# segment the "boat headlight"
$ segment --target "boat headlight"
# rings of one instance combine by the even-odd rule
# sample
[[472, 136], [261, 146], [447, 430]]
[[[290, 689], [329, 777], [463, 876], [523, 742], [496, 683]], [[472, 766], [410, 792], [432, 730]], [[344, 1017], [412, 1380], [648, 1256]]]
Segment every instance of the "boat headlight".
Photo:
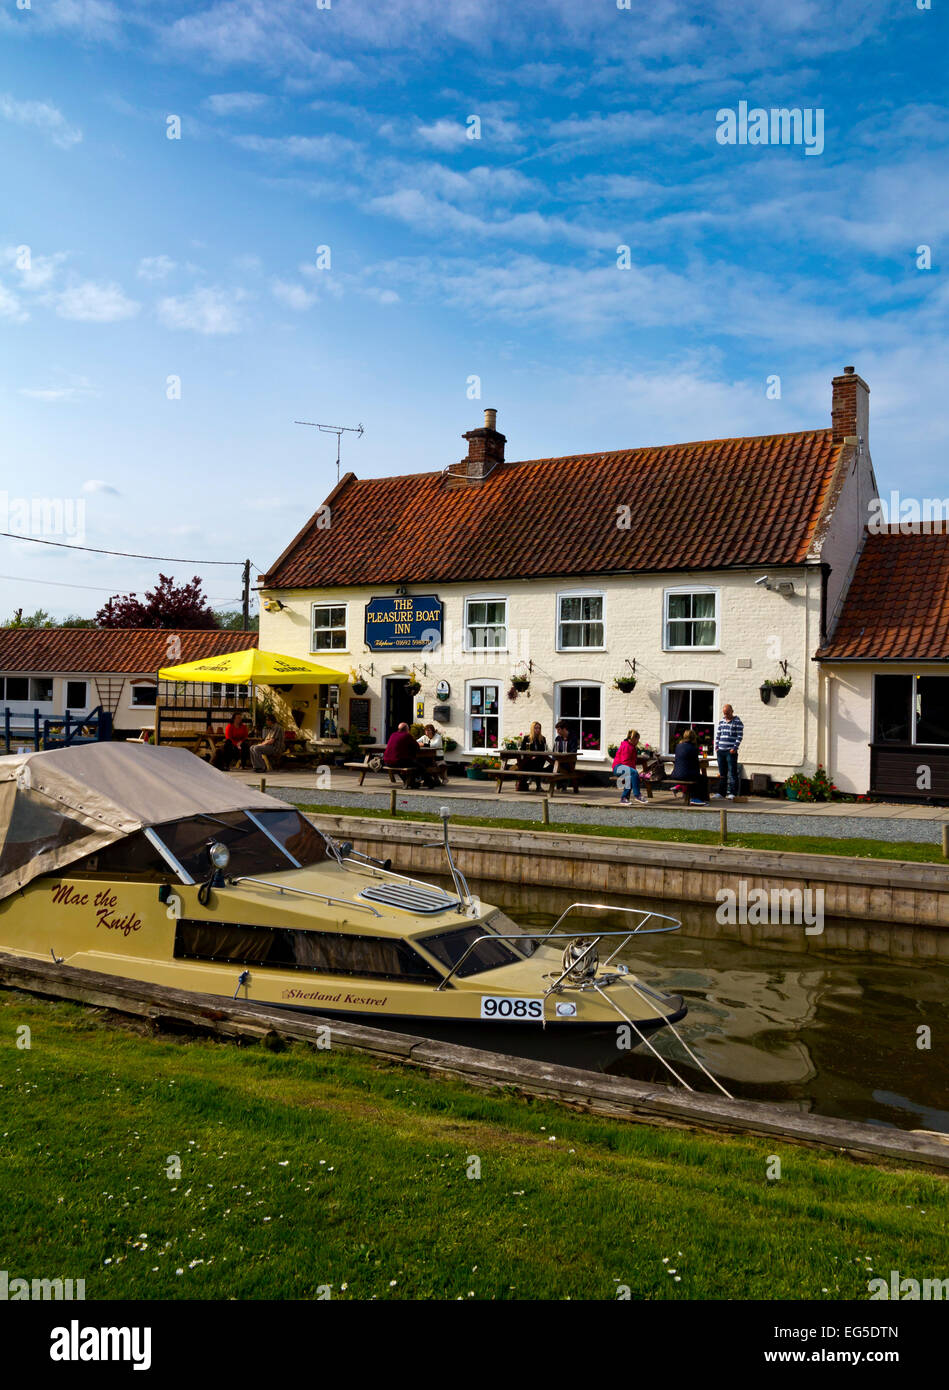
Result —
[[222, 870], [226, 868], [230, 861], [230, 852], [226, 845], [220, 842], [214, 841], [208, 843], [208, 851], [210, 862], [216, 870]]

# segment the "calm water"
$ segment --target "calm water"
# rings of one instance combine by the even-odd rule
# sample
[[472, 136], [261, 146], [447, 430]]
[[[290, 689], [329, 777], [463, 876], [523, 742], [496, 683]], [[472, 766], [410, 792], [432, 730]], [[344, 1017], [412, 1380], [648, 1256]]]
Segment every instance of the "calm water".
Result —
[[[949, 1130], [949, 966], [928, 961], [908, 962], [826, 948], [821, 938], [752, 946], [716, 934], [714, 910], [689, 904], [610, 896], [612, 904], [652, 908], [682, 921], [682, 932], [642, 938], [617, 957], [648, 984], [684, 998], [690, 1011], [677, 1029], [705, 1064], [735, 1096], [790, 1105], [799, 1110], [914, 1129]], [[472, 890], [503, 909], [521, 926], [548, 928], [576, 896], [560, 891], [472, 881]], [[671, 1081], [661, 1064], [642, 1048], [604, 1059], [604, 1070], [646, 1081]], [[711, 1083], [690, 1065], [668, 1029], [653, 1037], [653, 1044], [696, 1089], [712, 1090]], [[585, 925], [624, 927], [623, 915], [590, 914]], [[932, 1030], [931, 1051], [917, 1049], [917, 1028], [926, 1023]], [[564, 927], [581, 916], [573, 913]]]

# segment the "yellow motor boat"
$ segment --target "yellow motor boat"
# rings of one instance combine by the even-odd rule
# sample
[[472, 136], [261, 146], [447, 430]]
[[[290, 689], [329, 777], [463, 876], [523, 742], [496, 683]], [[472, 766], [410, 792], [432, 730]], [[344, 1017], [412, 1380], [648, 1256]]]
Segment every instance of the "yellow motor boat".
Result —
[[[402, 875], [326, 836], [294, 806], [245, 786], [181, 750], [122, 743], [100, 743], [0, 758], [0, 951], [216, 997], [424, 1031], [464, 1025], [493, 1040], [500, 1031], [630, 1030], [627, 1048], [686, 1014], [682, 999], [650, 989], [615, 958], [637, 935], [678, 929], [678, 922], [650, 911], [574, 903], [549, 932], [532, 934], [519, 929], [502, 911], [474, 898], [451, 855], [447, 809], [442, 812], [451, 890]], [[582, 909], [626, 913], [624, 930], [569, 932], [569, 915]]]

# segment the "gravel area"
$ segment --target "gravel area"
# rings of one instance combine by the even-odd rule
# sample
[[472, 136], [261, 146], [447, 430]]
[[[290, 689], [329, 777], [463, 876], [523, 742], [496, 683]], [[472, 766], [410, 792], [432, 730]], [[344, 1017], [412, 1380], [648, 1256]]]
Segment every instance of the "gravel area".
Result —
[[[728, 806], [728, 828], [735, 833], [751, 832], [833, 838], [863, 838], [931, 844], [941, 843], [941, 823], [936, 820], [885, 819], [857, 820], [853, 817], [821, 815], [820, 819], [784, 812], [776, 814], [760, 811], [745, 814]], [[576, 804], [565, 798], [550, 801], [550, 823], [558, 825], [646, 825], [664, 829], [715, 830], [718, 826], [718, 813], [723, 803], [714, 802], [706, 809], [666, 811], [638, 806], [626, 807]], [[453, 793], [449, 800], [433, 792], [430, 796], [417, 794], [396, 799], [400, 809], [437, 814], [441, 805], [449, 804], [452, 815], [494, 819], [541, 819], [541, 803], [538, 798], [525, 796], [515, 801], [504, 799], [467, 798]], [[268, 786], [268, 793], [289, 802], [388, 810], [389, 792], [371, 793]]]

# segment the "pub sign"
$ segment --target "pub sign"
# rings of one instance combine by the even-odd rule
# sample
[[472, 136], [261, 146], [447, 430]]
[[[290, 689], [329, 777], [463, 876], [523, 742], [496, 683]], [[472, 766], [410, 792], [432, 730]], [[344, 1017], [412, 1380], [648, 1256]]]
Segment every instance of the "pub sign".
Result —
[[393, 597], [372, 598], [365, 607], [365, 643], [371, 651], [432, 651], [441, 646], [443, 615], [443, 602], [435, 595], [398, 595]]

